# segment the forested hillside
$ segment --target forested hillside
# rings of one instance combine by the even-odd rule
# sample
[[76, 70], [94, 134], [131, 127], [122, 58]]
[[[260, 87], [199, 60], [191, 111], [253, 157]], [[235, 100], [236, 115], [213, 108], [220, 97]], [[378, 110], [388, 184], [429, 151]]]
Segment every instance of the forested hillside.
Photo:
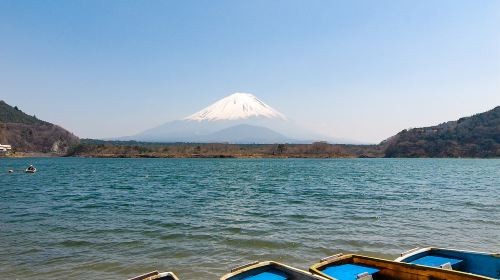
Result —
[[13, 107], [0, 100], [0, 144], [12, 144], [14, 152], [35, 152], [64, 154], [70, 146], [76, 145], [79, 141], [78, 137], [66, 130], [56, 125], [38, 119], [23, 112], [16, 107]]
[[500, 105], [492, 110], [469, 117], [460, 118], [459, 120], [447, 122], [436, 126], [404, 130], [382, 143], [386, 148], [386, 157], [500, 157]]

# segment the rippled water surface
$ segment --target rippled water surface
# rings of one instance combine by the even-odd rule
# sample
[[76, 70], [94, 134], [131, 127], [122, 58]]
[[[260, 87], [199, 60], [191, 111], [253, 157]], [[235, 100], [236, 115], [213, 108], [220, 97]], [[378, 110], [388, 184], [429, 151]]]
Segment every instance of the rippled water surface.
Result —
[[[444, 159], [330, 159], [326, 160], [292, 159], [119, 159], [43, 158], [37, 159], [0, 159], [0, 278], [36, 279], [51, 278], [89, 279], [100, 277], [104, 279], [122, 279], [156, 269], [175, 272], [183, 279], [216, 279], [236, 265], [250, 261], [272, 259], [305, 268], [322, 257], [340, 252], [354, 252], [390, 258], [409, 248], [428, 245], [500, 252], [500, 160]], [[7, 173], [8, 168], [18, 170], [32, 163], [40, 170], [35, 174]]]

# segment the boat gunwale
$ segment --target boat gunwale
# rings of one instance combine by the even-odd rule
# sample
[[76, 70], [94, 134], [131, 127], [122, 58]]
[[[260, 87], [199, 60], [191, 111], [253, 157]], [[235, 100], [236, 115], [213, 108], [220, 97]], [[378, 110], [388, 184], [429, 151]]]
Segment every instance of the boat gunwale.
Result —
[[267, 266], [277, 267], [278, 269], [281, 268], [285, 268], [284, 272], [286, 272], [286, 270], [290, 270], [295, 272], [298, 273], [306, 275], [319, 280], [328, 280], [328, 278], [324, 278], [323, 276], [314, 274], [308, 271], [299, 269], [291, 266], [274, 261], [259, 261], [256, 263], [251, 265], [245, 266], [239, 268], [235, 268], [235, 270], [228, 273], [224, 275], [219, 279], [222, 280], [226, 280], [239, 274], [244, 273], [251, 270]]
[[[433, 247], [422, 247], [424, 248], [420, 248], [417, 250], [409, 250], [405, 252], [401, 253], [400, 257], [397, 258], [393, 261], [405, 263], [404, 262], [404, 260], [416, 255], [426, 252], [437, 251], [446, 251], [464, 253], [469, 253], [495, 257], [500, 258], [500, 253], [485, 252], [475, 251], [463, 250], [447, 248]], [[420, 266], [424, 266], [426, 265], [422, 265]]]
[[381, 262], [387, 264], [396, 264], [413, 270], [422, 271], [428, 271], [441, 274], [443, 273], [469, 279], [480, 280], [498, 280], [496, 279], [481, 275], [465, 272], [454, 270], [442, 270], [444, 269], [429, 266], [417, 265], [402, 262], [398, 262], [390, 260], [373, 257], [366, 256], [354, 254], [348, 254], [335, 258], [329, 259], [322, 262], [321, 261], [312, 265], [309, 269], [311, 273], [322, 276], [323, 278], [337, 280], [336, 278], [330, 276], [320, 271], [333, 263], [341, 261], [347, 261], [350, 259], [356, 258], [363, 259], [376, 262]]

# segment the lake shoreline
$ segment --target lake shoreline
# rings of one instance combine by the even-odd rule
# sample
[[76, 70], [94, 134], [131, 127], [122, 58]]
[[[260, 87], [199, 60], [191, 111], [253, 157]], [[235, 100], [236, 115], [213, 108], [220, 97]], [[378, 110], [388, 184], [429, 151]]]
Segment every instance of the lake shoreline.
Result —
[[120, 154], [96, 154], [74, 155], [66, 155], [47, 153], [21, 153], [23, 154], [8, 155], [0, 156], [0, 159], [4, 158], [140, 158], [163, 159], [167, 159], [171, 158], [176, 159], [215, 159], [219, 158], [236, 159], [357, 159], [355, 158], [364, 159], [379, 159], [383, 158], [404, 159], [499, 159], [499, 157], [421, 157], [396, 157], [374, 156], [365, 156], [345, 155], [341, 156], [337, 155], [263, 155], [261, 154], [249, 155], [231, 154], [233, 155], [223, 154], [202, 155], [196, 154], [177, 155], [162, 154], [158, 155], [154, 154], [137, 154], [133, 155], [127, 154], [128, 155]]
[[149, 155], [140, 154], [136, 155], [108, 154], [103, 155], [99, 154], [91, 155], [93, 154], [73, 156], [61, 155], [48, 154], [36, 153], [24, 153], [23, 155], [5, 156], [0, 157], [1, 158], [153, 158], [166, 158], [164, 159], [173, 158], [177, 158], [181, 159], [183, 158], [190, 159], [188, 158], [197, 159], [195, 158], [204, 159], [228, 158], [241, 159], [249, 159], [253, 158], [258, 159], [270, 159], [274, 158], [279, 159], [303, 159], [340, 158], [384, 158], [382, 157], [368, 157], [346, 156], [330, 156], [326, 155], [316, 156], [294, 155], [281, 156], [279, 155], [274, 156], [264, 155], [222, 155], [217, 154], [213, 155]]
[[18, 154], [0, 156], [0, 159], [31, 158], [109, 158], [107, 159], [119, 158], [170, 159], [168, 158], [177, 159], [216, 159], [220, 158], [235, 159], [357, 159], [355, 158], [364, 159], [380, 159], [384, 158], [413, 159], [497, 159], [500, 157], [418, 157], [394, 157], [376, 156], [336, 155], [300, 155], [296, 154], [290, 155], [278, 155], [256, 154], [252, 155], [230, 154], [212, 154], [208, 155], [194, 154], [184, 154], [180, 155], [164, 154], [98, 154], [70, 155], [47, 153], [26, 153]]

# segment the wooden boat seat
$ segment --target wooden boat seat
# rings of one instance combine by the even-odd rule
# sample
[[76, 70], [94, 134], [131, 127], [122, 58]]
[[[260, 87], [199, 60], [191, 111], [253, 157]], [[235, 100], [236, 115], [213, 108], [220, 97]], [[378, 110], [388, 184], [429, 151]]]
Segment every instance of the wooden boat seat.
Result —
[[243, 278], [242, 280], [284, 280], [288, 279], [287, 275], [283, 272], [279, 270], [274, 269], [270, 269], [272, 270], [265, 271], [258, 274]]
[[328, 267], [321, 271], [322, 272], [327, 275], [339, 280], [356, 280], [358, 275], [366, 272], [371, 275], [375, 274], [375, 273], [379, 272], [379, 269], [367, 266], [355, 264], [343, 264], [341, 265]]
[[450, 263], [450, 264], [452, 268], [458, 265], [464, 261], [460, 259], [459, 259], [440, 256], [432, 255], [428, 255], [412, 261], [409, 263], [414, 264], [423, 265], [435, 267], [441, 267], [448, 263]]

